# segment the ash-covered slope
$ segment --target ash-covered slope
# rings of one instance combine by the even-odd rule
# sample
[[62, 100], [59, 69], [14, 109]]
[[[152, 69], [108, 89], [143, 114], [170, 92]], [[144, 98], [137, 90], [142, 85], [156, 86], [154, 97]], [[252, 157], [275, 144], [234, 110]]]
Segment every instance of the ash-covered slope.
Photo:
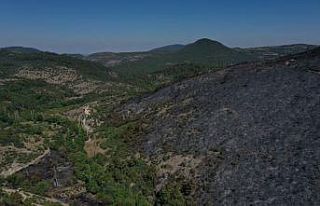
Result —
[[318, 50], [310, 52], [283, 59], [271, 64], [261, 65], [249, 64], [236, 66], [192, 79], [181, 82], [160, 90], [152, 95], [131, 101], [116, 112], [127, 120], [137, 120], [143, 123], [144, 133], [140, 135], [135, 147], [160, 165], [157, 183], [157, 195], [161, 197], [161, 192], [166, 185], [183, 180], [182, 195], [195, 200], [196, 205], [320, 205], [320, 189], [319, 185], [320, 171], [320, 77], [319, 69], [320, 57]]

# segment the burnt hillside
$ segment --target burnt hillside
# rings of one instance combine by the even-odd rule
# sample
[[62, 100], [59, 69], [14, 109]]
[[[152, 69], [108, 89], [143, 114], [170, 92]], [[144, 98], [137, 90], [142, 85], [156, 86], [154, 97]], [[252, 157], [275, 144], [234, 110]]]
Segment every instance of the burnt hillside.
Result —
[[184, 81], [162, 89], [152, 95], [133, 100], [119, 109], [115, 115], [126, 117], [126, 121], [139, 120], [144, 129], [133, 146], [146, 155], [154, 162], [160, 165], [157, 189], [160, 205], [162, 200], [162, 190], [169, 184], [175, 181], [182, 185], [182, 194], [194, 200], [197, 205], [314, 205], [320, 204], [319, 170], [320, 158], [320, 75], [319, 71], [320, 59], [319, 49], [305, 53], [284, 58], [276, 62], [262, 65], [249, 64], [239, 65]]

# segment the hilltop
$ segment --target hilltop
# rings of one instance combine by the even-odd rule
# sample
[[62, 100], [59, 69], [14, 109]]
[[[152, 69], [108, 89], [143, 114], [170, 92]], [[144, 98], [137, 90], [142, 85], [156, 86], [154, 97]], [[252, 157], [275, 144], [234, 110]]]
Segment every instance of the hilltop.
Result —
[[253, 56], [251, 56], [228, 47], [217, 41], [212, 40], [204, 38], [197, 41], [191, 44], [187, 45], [183, 48], [176, 54], [177, 58], [181, 61], [199, 64], [203, 64], [220, 65], [218, 66], [224, 65], [228, 65], [246, 61], [254, 60], [256, 58]]

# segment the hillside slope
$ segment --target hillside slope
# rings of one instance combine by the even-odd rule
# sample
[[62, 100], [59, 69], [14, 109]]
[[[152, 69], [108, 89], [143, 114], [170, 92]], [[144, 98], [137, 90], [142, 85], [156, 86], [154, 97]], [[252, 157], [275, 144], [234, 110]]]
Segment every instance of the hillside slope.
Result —
[[2, 76], [14, 73], [15, 72], [23, 67], [28, 67], [32, 69], [36, 69], [48, 67], [67, 67], [76, 69], [84, 78], [88, 78], [100, 80], [104, 80], [108, 79], [107, 67], [106, 68], [100, 64], [89, 61], [83, 60], [65, 55], [59, 55], [54, 53], [46, 52], [42, 52], [34, 49], [28, 48], [16, 48], [0, 49], [0, 71]]
[[319, 48], [312, 51], [285, 58], [269, 64], [243, 64], [181, 82], [162, 89], [151, 95], [133, 100], [117, 110], [114, 116], [120, 115], [126, 117], [126, 122], [138, 119], [145, 129], [132, 144], [137, 150], [149, 157], [151, 161], [158, 164], [157, 183], [157, 203], [162, 204], [170, 204], [167, 194], [175, 188], [187, 199], [194, 200], [196, 205], [289, 205], [293, 203], [300, 205], [315, 205], [320, 204], [320, 190], [317, 184], [320, 173], [318, 168], [320, 156], [319, 150], [320, 122], [320, 58]]
[[107, 52], [101, 52], [97, 53], [93, 53], [83, 58], [94, 62], [98, 62], [106, 66], [110, 67], [115, 66], [121, 64], [128, 64], [139, 61], [147, 57], [152, 56], [153, 56], [153, 54], [148, 52], [123, 52], [119, 53]]
[[61, 86], [65, 86], [78, 94], [87, 94], [93, 92], [97, 93], [108, 90], [115, 85], [114, 79], [115, 79], [111, 71], [102, 64], [86, 60], [76, 58], [66, 55], [61, 55], [53, 53], [39, 51], [31, 48], [25, 48], [16, 47], [12, 48], [0, 49], [0, 82], [10, 81], [16, 79], [26, 79], [31, 80], [44, 81], [50, 84], [53, 84]]

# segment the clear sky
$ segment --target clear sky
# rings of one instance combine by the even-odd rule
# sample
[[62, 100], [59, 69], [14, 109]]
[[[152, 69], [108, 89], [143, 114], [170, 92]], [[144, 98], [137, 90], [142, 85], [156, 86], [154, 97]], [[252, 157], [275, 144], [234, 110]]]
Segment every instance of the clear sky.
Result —
[[179, 43], [185, 44], [196, 40], [205, 37], [217, 40], [231, 47], [247, 47], [296, 43], [320, 44], [320, 0], [189, 0], [0, 0], [0, 47], [11, 46], [25, 46], [58, 52], [81, 53], [87, 53], [99, 51], [122, 51], [145, 50], [164, 45]]

